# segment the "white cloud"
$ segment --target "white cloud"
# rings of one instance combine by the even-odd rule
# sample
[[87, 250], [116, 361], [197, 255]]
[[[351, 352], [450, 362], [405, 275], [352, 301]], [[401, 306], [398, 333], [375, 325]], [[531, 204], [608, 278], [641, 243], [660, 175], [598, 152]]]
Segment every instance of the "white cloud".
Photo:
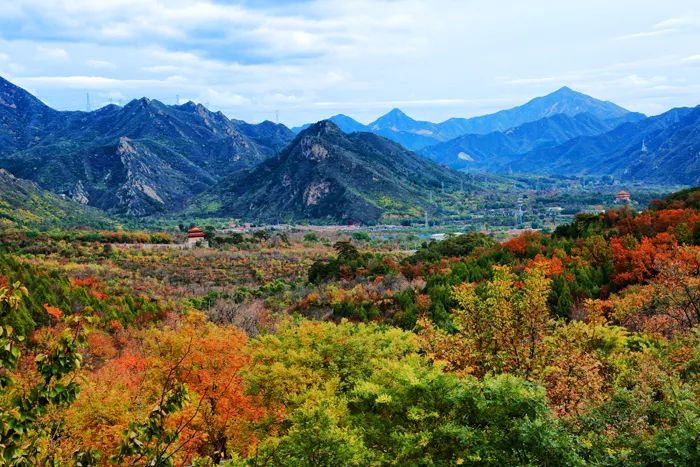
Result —
[[654, 29], [658, 29], [661, 30], [671, 28], [679, 29], [690, 28], [700, 28], [700, 16], [696, 13], [690, 13], [685, 15], [671, 18], [661, 21], [654, 25]]
[[696, 62], [700, 62], [700, 54], [695, 54], [697, 55], [693, 55], [685, 57], [681, 60], [684, 62], [691, 62], [695, 63]]
[[114, 63], [107, 61], [103, 60], [99, 60], [91, 59], [86, 61], [87, 65], [93, 68], [102, 69], [115, 69], [116, 65]]
[[700, 15], [691, 12], [683, 15], [666, 19], [658, 22], [653, 25], [651, 30], [620, 36], [619, 39], [632, 39], [645, 38], [671, 34], [686, 31], [690, 29], [696, 29], [700, 28]]
[[233, 109], [237, 107], [248, 105], [251, 103], [250, 99], [238, 94], [231, 92], [221, 91], [210, 88], [204, 91], [196, 100], [200, 102], [213, 103], [218, 108]]
[[618, 38], [624, 40], [631, 39], [635, 39], [652, 37], [671, 34], [677, 32], [678, 29], [668, 28], [666, 29], [659, 29], [650, 31], [640, 32], [621, 36]]
[[69, 54], [65, 49], [57, 47], [46, 46], [42, 45], [38, 45], [36, 48], [36, 52], [41, 58], [51, 60], [61, 61], [65, 61], [69, 59]]
[[46, 85], [55, 87], [57, 86], [70, 88], [87, 89], [101, 89], [111, 87], [134, 88], [142, 88], [150, 86], [172, 86], [183, 82], [182, 78], [178, 76], [172, 76], [162, 80], [136, 79], [118, 79], [99, 76], [86, 76], [77, 75], [73, 76], [43, 76], [23, 78], [21, 82], [26, 83], [32, 86]]
[[355, 117], [368, 121], [394, 106], [408, 107], [417, 118], [436, 120], [493, 111], [551, 91], [565, 84], [600, 97], [629, 104], [636, 110], [654, 111], [662, 105], [694, 104], [697, 99], [689, 90], [698, 81], [696, 61], [700, 39], [694, 0], [676, 0], [662, 4], [632, 0], [573, 2], [498, 0], [438, 0], [427, 2], [420, 0], [319, 0], [264, 7], [255, 2], [204, 0], [16, 0], [0, 3], [0, 68], [0, 76], [8, 73], [59, 108], [83, 108], [87, 90], [97, 102], [148, 96], [173, 104], [176, 95], [185, 96], [223, 110], [233, 117], [254, 120], [269, 118], [278, 109], [285, 123], [297, 124], [351, 109]]

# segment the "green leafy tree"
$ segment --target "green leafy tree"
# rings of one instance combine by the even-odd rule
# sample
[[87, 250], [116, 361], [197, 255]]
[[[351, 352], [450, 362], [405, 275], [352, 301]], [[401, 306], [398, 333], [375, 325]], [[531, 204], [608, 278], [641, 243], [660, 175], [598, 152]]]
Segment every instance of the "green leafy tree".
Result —
[[336, 251], [338, 260], [342, 263], [348, 263], [356, 261], [360, 258], [360, 254], [356, 247], [351, 243], [347, 241], [338, 241], [334, 244], [334, 248]]
[[553, 294], [552, 298], [554, 314], [558, 317], [564, 318], [568, 318], [570, 312], [573, 305], [573, 299], [568, 282], [563, 275], [560, 275], [553, 280], [552, 289]]
[[371, 239], [368, 233], [364, 232], [353, 232], [352, 235], [352, 239], [356, 241], [358, 241], [369, 242]]
[[249, 461], [254, 465], [492, 465], [577, 465], [581, 463], [576, 454], [573, 439], [549, 413], [543, 388], [513, 376], [501, 376], [484, 380], [464, 379], [445, 373], [418, 354], [417, 343], [412, 333], [371, 325], [318, 323], [305, 321], [296, 326], [290, 326], [274, 336], [264, 336], [251, 344], [252, 361], [245, 377], [250, 391], [272, 410], [284, 407], [279, 420], [268, 420], [259, 427], [260, 445]]
[[549, 414], [544, 388], [509, 375], [488, 377], [481, 381], [474, 378], [461, 379], [426, 365], [421, 359], [411, 357], [377, 370], [368, 381], [359, 384], [353, 392], [349, 405], [354, 425], [364, 434], [364, 443], [373, 448], [374, 461], [379, 464], [422, 465], [568, 465], [581, 465], [582, 461], [575, 452], [574, 438]]
[[[78, 350], [84, 343], [84, 321], [81, 316], [75, 315], [65, 320], [68, 327], [58, 340], [52, 352], [38, 354], [35, 359], [40, 380], [34, 385], [23, 391], [14, 387], [15, 380], [12, 374], [16, 369], [21, 353], [18, 343], [22, 340], [22, 336], [16, 336], [12, 327], [8, 325], [0, 326], [0, 390], [2, 394], [0, 409], [0, 458], [4, 465], [39, 465], [50, 461], [40, 449], [40, 441], [48, 435], [37, 420], [54, 406], [67, 406], [75, 400], [79, 392], [79, 386], [73, 377], [82, 364], [82, 357]], [[7, 316], [18, 310], [23, 299], [28, 295], [28, 290], [18, 282], [6, 287], [0, 287], [0, 319], [4, 322]], [[60, 318], [60, 310], [48, 306], [47, 311], [53, 312], [55, 318]]]
[[[454, 296], [459, 306], [454, 312], [454, 322], [457, 332], [439, 340], [455, 358], [453, 364], [457, 370], [479, 374], [510, 372], [528, 379], [542, 350], [542, 341], [550, 320], [547, 301], [550, 291], [550, 281], [540, 268], [529, 268], [519, 278], [507, 266], [494, 266], [493, 279], [483, 284], [462, 284], [454, 288]], [[465, 362], [464, 355], [470, 356]]]

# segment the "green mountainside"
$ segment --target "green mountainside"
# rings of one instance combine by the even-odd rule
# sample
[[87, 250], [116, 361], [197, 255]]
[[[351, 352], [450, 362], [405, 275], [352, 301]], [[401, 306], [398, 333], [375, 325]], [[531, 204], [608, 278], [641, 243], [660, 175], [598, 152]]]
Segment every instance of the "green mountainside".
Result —
[[115, 222], [98, 210], [52, 194], [40, 188], [34, 183], [17, 178], [3, 169], [0, 169], [0, 228], [11, 227], [76, 227], [109, 228], [115, 226]]
[[[214, 206], [214, 214], [269, 221], [296, 219], [309, 219], [347, 223], [360, 223], [373, 222], [384, 216], [400, 212], [420, 217], [425, 209], [435, 209], [431, 193], [439, 193], [443, 187], [453, 190], [464, 182], [464, 176], [435, 164], [382, 137], [369, 133], [344, 134], [332, 121], [322, 121], [307, 128], [278, 156], [268, 160], [250, 170], [234, 174], [223, 179], [214, 189], [198, 200], [199, 206], [209, 203]], [[222, 204], [211, 203], [220, 198]]]

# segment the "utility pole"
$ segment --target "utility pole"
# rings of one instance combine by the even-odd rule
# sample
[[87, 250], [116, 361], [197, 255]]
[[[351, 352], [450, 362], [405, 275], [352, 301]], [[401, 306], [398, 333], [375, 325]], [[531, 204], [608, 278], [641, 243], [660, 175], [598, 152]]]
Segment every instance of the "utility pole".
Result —
[[424, 211], [424, 215], [425, 219], [424, 220], [425, 224], [425, 228], [429, 228], [429, 223], [427, 207]]
[[89, 92], [87, 93], [86, 94], [86, 111], [89, 112], [91, 111], [90, 98]]

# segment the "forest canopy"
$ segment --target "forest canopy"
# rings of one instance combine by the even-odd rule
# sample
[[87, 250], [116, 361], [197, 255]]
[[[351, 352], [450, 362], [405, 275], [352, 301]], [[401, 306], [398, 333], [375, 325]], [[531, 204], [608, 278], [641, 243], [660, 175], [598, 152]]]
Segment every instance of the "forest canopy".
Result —
[[[654, 202], [641, 213], [624, 207], [597, 214], [583, 214], [549, 234], [530, 230], [501, 242], [477, 232], [422, 243], [414, 253], [399, 252], [369, 235], [327, 238], [313, 233], [282, 238], [268, 234], [218, 242], [209, 249], [172, 249], [169, 236], [158, 236], [149, 247], [144, 233], [124, 234], [132, 243], [112, 244], [106, 231], [96, 236], [16, 231], [6, 237], [0, 258], [0, 463], [11, 465], [627, 465], [697, 465], [700, 460], [700, 212], [697, 190], [688, 190]], [[30, 240], [42, 235], [41, 246]]]

